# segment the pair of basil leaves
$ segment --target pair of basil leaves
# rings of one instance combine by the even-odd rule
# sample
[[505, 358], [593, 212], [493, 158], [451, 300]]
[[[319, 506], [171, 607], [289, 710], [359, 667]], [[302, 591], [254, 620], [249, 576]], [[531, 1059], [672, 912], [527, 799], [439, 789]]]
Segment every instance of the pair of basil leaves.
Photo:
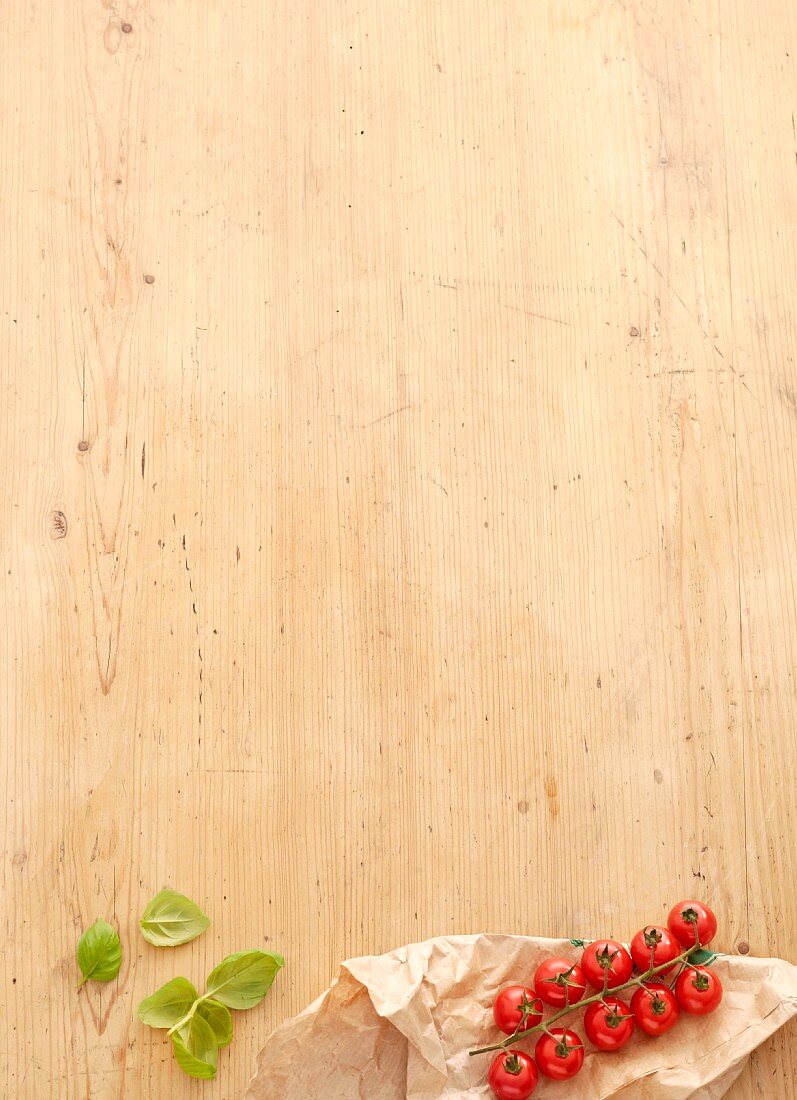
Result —
[[[139, 1004], [138, 1015], [142, 1022], [154, 1028], [167, 1028], [177, 1062], [186, 1073], [193, 1077], [212, 1079], [216, 1074], [219, 1049], [231, 1042], [233, 1030], [230, 1008], [242, 1010], [256, 1006], [267, 993], [284, 961], [279, 954], [257, 950], [249, 950], [228, 955], [207, 977], [205, 993], [201, 997], [191, 982], [182, 977], [173, 979]], [[148, 942], [158, 947], [175, 947], [193, 940], [208, 928], [210, 921], [194, 901], [174, 891], [164, 888], [149, 902], [140, 920], [141, 933]], [[121, 943], [115, 928], [99, 918], [81, 937], [77, 950], [77, 960], [82, 976], [79, 986], [88, 980], [107, 982], [117, 977], [122, 963]]]
[[[169, 889], [162, 889], [147, 905], [140, 921], [141, 933], [148, 942], [158, 947], [174, 947], [188, 942], [209, 928], [210, 920], [195, 903], [183, 895]], [[122, 964], [122, 949], [118, 933], [107, 921], [99, 919], [81, 936], [77, 950], [77, 960], [82, 976], [79, 987], [89, 980], [108, 982], [117, 977]]]

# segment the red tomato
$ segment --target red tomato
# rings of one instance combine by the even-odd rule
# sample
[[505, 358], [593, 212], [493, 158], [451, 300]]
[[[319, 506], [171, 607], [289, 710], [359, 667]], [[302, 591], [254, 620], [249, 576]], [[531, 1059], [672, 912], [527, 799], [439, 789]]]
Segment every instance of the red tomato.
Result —
[[606, 988], [610, 989], [626, 983], [631, 977], [633, 965], [629, 951], [620, 943], [613, 940], [600, 940], [590, 944], [584, 949], [580, 965], [586, 980], [596, 989], [603, 990], [606, 978]]
[[498, 995], [493, 1006], [493, 1013], [496, 1024], [500, 1030], [509, 1035], [535, 1027], [542, 1020], [543, 1005], [530, 988], [519, 985], [504, 987]]
[[574, 1004], [582, 999], [586, 991], [586, 983], [581, 967], [564, 958], [550, 958], [543, 961], [537, 969], [534, 979], [534, 989], [537, 996], [548, 1005], [559, 1008]]
[[[640, 972], [644, 972], [654, 967], [661, 966], [676, 959], [682, 950], [677, 941], [668, 929], [660, 926], [647, 926], [635, 935], [630, 946], [630, 952], [634, 963]], [[661, 971], [659, 976], [663, 976], [673, 968], [669, 967]]]
[[606, 996], [602, 1001], [589, 1006], [584, 1016], [584, 1026], [588, 1039], [602, 1051], [617, 1051], [627, 1043], [633, 1034], [634, 1026], [634, 1018], [628, 1004], [616, 997]]
[[500, 1100], [528, 1100], [536, 1088], [539, 1079], [537, 1069], [531, 1057], [523, 1051], [512, 1050], [498, 1054], [492, 1063], [488, 1075], [488, 1082], [495, 1096]]
[[566, 1080], [576, 1075], [582, 1067], [584, 1060], [584, 1049], [582, 1041], [576, 1033], [570, 1030], [555, 1028], [548, 1034], [543, 1034], [536, 1044], [535, 1055], [539, 1072], [553, 1080]]
[[684, 948], [696, 946], [696, 933], [701, 946], [705, 946], [711, 942], [717, 933], [717, 920], [713, 912], [701, 902], [694, 900], [685, 900], [677, 904], [670, 912], [667, 923], [670, 931]]
[[648, 1035], [656, 1037], [664, 1034], [674, 1026], [679, 1016], [679, 1006], [674, 994], [665, 984], [658, 982], [648, 982], [643, 988], [639, 988], [632, 998], [631, 1009], [637, 1026]]
[[675, 984], [675, 993], [680, 1007], [687, 1013], [698, 1015], [705, 1015], [714, 1011], [719, 1005], [723, 996], [723, 990], [720, 980], [713, 972], [702, 966], [688, 966], [680, 973]]

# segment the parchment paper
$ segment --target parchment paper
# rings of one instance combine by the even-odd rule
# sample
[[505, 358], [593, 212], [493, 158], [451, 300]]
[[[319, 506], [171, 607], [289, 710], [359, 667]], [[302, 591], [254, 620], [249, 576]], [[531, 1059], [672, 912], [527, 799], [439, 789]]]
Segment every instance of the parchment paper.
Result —
[[[334, 984], [302, 1013], [275, 1030], [260, 1053], [255, 1074], [246, 1093], [246, 1100], [447, 1100], [491, 1097], [485, 1079], [492, 1055], [469, 1058], [468, 1050], [501, 1039], [489, 1011], [497, 989], [510, 982], [530, 984], [537, 965], [548, 954], [578, 958], [579, 952], [566, 941], [486, 934], [435, 939], [403, 947], [382, 956], [345, 961]], [[588, 1046], [584, 1068], [570, 1086], [541, 1080], [533, 1098], [576, 1096], [581, 1100], [620, 1097], [624, 1100], [681, 1100], [687, 1097], [715, 1100], [725, 1094], [743, 1069], [749, 1053], [797, 1012], [797, 967], [782, 960], [724, 956], [714, 964], [726, 991], [717, 1012], [705, 1018], [683, 1015], [672, 1032], [654, 1041], [638, 1033], [619, 1054], [599, 1053]], [[583, 1036], [582, 1015], [573, 1013], [574, 1027]], [[533, 1052], [533, 1041], [517, 1045]]]

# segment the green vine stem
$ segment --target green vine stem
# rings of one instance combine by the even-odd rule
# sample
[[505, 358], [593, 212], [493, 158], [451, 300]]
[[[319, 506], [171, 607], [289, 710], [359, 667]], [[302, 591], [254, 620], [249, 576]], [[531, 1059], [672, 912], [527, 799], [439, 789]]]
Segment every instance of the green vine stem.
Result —
[[605, 989], [609, 974], [605, 975], [603, 991], [588, 998], [566, 1006], [547, 1020], [525, 1030], [517, 1030], [501, 1042], [469, 1051], [471, 1056], [507, 1049], [519, 1041], [532, 1036], [536, 1033], [548, 1033], [551, 1026], [561, 1019], [577, 1009], [583, 1009], [593, 1004], [601, 1002], [608, 992], [611, 996], [615, 996], [625, 990], [635, 986], [642, 986], [657, 975], [681, 965], [679, 969], [688, 964], [689, 956], [702, 948], [696, 936], [696, 943], [675, 958], [657, 967], [652, 966], [645, 972], [633, 977], [627, 982], [610, 990]]

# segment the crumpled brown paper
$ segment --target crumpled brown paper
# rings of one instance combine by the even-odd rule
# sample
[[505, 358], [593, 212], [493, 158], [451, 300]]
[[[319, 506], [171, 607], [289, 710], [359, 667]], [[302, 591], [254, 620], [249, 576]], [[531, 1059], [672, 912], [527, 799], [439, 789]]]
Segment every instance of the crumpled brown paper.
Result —
[[[539, 962], [548, 955], [579, 956], [568, 941], [486, 934], [439, 938], [401, 948], [382, 956], [358, 958], [343, 963], [338, 979], [318, 1000], [274, 1032], [258, 1057], [257, 1071], [246, 1093], [246, 1100], [446, 1100], [490, 1097], [486, 1076], [492, 1055], [469, 1057], [469, 1049], [502, 1039], [492, 1021], [490, 1007], [498, 988], [510, 982], [529, 983]], [[574, 1096], [587, 1100], [621, 1097], [625, 1100], [682, 1100], [687, 1097], [715, 1100], [725, 1094], [743, 1069], [749, 1053], [797, 1012], [797, 966], [777, 959], [722, 957], [714, 964], [726, 990], [720, 1009], [706, 1018], [683, 1016], [673, 1031], [654, 1041], [638, 1033], [618, 1055], [588, 1050], [583, 1070], [570, 1087], [541, 1079], [534, 1098]], [[575, 1029], [581, 1032], [581, 1015], [574, 1011]], [[531, 1050], [534, 1041], [517, 1045]]]

